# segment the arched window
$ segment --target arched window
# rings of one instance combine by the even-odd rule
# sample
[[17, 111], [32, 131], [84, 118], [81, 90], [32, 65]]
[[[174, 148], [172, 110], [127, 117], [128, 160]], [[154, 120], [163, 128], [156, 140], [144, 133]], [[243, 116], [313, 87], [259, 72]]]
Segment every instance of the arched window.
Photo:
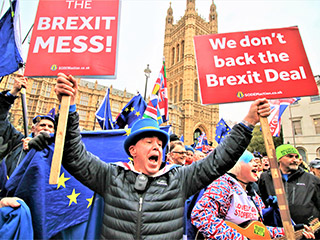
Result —
[[179, 62], [180, 58], [179, 60], [180, 52], [180, 46], [178, 43], [176, 49], [177, 47], [177, 62]]
[[184, 82], [180, 81], [179, 88], [179, 101], [182, 101], [183, 97], [183, 83]]
[[316, 150], [316, 154], [319, 159], [320, 157], [320, 147]]
[[193, 138], [195, 145], [198, 143], [198, 137], [201, 135], [202, 131], [198, 128], [197, 128], [194, 133], [193, 136]]
[[181, 43], [181, 57], [183, 60], [184, 56], [184, 46], [185, 44], [184, 39]]
[[304, 162], [307, 162], [306, 155], [306, 151], [302, 148], [298, 147], [297, 149]]
[[197, 102], [198, 102], [198, 82], [197, 78], [194, 82], [194, 101]]
[[175, 48], [172, 48], [172, 65], [174, 65], [175, 61]]
[[169, 101], [173, 101], [173, 88], [171, 84], [169, 86]]
[[177, 101], [178, 88], [177, 83], [176, 83], [174, 87], [174, 103], [178, 102]]

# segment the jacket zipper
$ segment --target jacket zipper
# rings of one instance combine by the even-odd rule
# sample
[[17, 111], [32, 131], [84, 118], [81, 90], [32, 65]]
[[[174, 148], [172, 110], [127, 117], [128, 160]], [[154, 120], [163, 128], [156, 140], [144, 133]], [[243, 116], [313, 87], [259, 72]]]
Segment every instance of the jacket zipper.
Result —
[[295, 200], [295, 186], [293, 187], [292, 196], [292, 204], [294, 204]]
[[136, 239], [141, 239], [141, 226], [142, 210], [143, 202], [145, 194], [141, 195], [140, 196], [138, 206], [138, 215], [137, 228]]

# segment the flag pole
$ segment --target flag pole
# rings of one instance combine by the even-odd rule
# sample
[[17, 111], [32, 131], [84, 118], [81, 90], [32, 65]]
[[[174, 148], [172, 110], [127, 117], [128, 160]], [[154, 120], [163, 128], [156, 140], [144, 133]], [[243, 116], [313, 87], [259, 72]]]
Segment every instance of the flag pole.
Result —
[[[27, 109], [26, 92], [26, 88], [24, 87], [22, 87], [20, 92], [21, 98], [22, 109], [23, 119], [24, 133], [25, 137], [28, 137], [28, 114]], [[18, 71], [23, 77], [24, 75], [24, 67], [20, 67]]]
[[13, 1], [9, 0], [11, 12], [11, 16], [13, 19], [14, 15], [14, 12], [12, 2]]
[[34, 25], [34, 22], [28, 31], [22, 42], [23, 45], [24, 43], [31, 31]]
[[281, 174], [279, 169], [274, 145], [271, 132], [270, 133], [270, 128], [267, 117], [260, 117], [260, 122], [266, 149], [270, 164], [270, 168], [274, 187], [278, 203], [281, 219], [287, 239], [295, 239], [294, 230], [291, 221], [291, 219], [285, 192]]
[[23, 117], [24, 133], [25, 137], [29, 136], [28, 135], [28, 115], [27, 111], [26, 94], [26, 88], [24, 87], [22, 87], [21, 92], [21, 99], [22, 107]]
[[[27, 88], [23, 87], [21, 89], [20, 95], [21, 93], [21, 98], [22, 110], [23, 116], [24, 134], [26, 138], [28, 135], [28, 116], [27, 111], [26, 94], [26, 89]], [[15, 12], [13, 8], [13, 6], [11, 0], [9, 0], [11, 13], [12, 23], [14, 20]], [[24, 69], [23, 63], [22, 65], [18, 70], [19, 74], [23, 75], [24, 77], [24, 72], [23, 67]], [[20, 36], [21, 34], [21, 28], [20, 30]]]
[[61, 103], [61, 105], [59, 113], [59, 118], [56, 132], [55, 143], [54, 151], [52, 159], [50, 175], [49, 180], [49, 184], [58, 184], [59, 177], [61, 168], [61, 165], [64, 147], [66, 131], [68, 117], [71, 98], [71, 96], [62, 96]]

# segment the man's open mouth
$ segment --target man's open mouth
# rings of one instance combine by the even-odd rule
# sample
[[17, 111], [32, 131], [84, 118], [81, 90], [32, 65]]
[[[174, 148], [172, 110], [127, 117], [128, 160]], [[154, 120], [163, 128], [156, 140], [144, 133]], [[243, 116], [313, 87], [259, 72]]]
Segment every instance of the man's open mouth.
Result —
[[152, 163], [157, 163], [158, 162], [158, 158], [160, 158], [156, 155], [153, 155], [149, 157], [149, 161], [154, 162]]

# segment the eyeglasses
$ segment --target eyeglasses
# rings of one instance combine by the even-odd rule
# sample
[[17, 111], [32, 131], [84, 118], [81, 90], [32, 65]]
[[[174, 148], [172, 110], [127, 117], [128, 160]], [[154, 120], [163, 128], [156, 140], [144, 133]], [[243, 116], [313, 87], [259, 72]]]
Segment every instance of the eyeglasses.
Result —
[[299, 155], [289, 154], [287, 154], [286, 157], [290, 158], [294, 158], [298, 159], [299, 157]]
[[176, 153], [182, 155], [187, 155], [187, 152], [185, 151], [180, 151], [182, 152], [176, 151], [172, 151], [172, 153]]

